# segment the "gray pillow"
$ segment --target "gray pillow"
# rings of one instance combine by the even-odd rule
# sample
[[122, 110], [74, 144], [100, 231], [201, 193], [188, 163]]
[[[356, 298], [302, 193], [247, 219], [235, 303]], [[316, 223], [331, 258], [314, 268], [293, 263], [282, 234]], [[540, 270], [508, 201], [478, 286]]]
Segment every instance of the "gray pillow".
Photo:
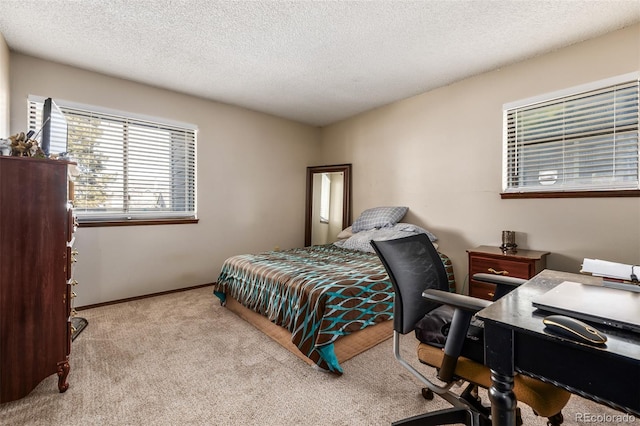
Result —
[[399, 223], [393, 226], [382, 228], [376, 228], [356, 233], [347, 239], [335, 241], [334, 245], [346, 249], [354, 250], [373, 253], [374, 251], [370, 243], [371, 240], [381, 241], [401, 238], [422, 233], [426, 234], [432, 242], [437, 240], [436, 236], [430, 232], [418, 226], [404, 223]]
[[362, 231], [377, 228], [391, 227], [400, 221], [404, 217], [408, 210], [408, 207], [375, 207], [377, 208], [366, 209], [356, 220], [352, 225], [352, 232], [356, 233]]

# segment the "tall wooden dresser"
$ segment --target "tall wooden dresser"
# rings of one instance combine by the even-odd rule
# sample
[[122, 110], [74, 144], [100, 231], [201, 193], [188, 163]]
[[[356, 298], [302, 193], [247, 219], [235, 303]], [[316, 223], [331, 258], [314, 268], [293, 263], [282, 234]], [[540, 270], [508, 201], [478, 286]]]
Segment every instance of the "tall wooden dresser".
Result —
[[72, 278], [71, 273], [73, 236], [75, 225], [70, 199], [73, 195], [68, 176], [69, 161], [0, 156], [0, 403], [24, 397], [48, 376], [58, 373], [58, 390], [63, 393], [68, 387], [69, 359], [71, 340]]

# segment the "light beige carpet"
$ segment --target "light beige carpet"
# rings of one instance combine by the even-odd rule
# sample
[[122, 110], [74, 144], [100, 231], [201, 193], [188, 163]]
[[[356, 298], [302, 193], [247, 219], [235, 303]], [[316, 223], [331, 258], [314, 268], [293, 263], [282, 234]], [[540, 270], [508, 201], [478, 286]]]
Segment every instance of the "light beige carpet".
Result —
[[[392, 421], [427, 411], [449, 407], [442, 400], [426, 401], [420, 396], [420, 384], [393, 359], [391, 339], [343, 363], [345, 374], [339, 377], [316, 370], [230, 311], [219, 304], [210, 287], [198, 289], [81, 311], [90, 324], [72, 344], [70, 386], [66, 393], [58, 394], [55, 375], [45, 379], [27, 398], [0, 405], [0, 425], [326, 425], [389, 425]], [[577, 415], [617, 415], [621, 413], [574, 396], [564, 411], [567, 426], [585, 425]], [[415, 340], [409, 335], [403, 339], [403, 355], [409, 360], [415, 360]], [[545, 425], [545, 419], [535, 417], [527, 406], [522, 406], [525, 425]], [[419, 369], [429, 372], [428, 368], [418, 365]]]

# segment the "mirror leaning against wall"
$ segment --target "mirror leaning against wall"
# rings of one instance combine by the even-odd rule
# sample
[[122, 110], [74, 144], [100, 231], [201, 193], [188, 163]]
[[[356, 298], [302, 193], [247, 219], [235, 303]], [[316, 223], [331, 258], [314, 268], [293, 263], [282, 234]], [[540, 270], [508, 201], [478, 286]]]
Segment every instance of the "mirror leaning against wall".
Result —
[[313, 245], [328, 244], [336, 241], [338, 234], [351, 223], [351, 164], [342, 164], [338, 165], [331, 165], [307, 167], [306, 190], [305, 229], [305, 246]]

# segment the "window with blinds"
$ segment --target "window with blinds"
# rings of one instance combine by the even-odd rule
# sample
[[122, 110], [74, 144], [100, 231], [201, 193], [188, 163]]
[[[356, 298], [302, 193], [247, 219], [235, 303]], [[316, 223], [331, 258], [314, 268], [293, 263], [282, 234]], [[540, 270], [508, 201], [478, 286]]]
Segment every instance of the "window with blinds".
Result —
[[322, 173], [321, 187], [320, 206], [320, 210], [319, 214], [321, 223], [329, 223], [330, 210], [331, 196], [331, 179], [328, 173]]
[[638, 131], [639, 113], [638, 98], [639, 93], [638, 74], [627, 75], [564, 91], [504, 105], [503, 192], [510, 193], [605, 191], [639, 190], [639, 144]]
[[[67, 120], [67, 147], [51, 146], [51, 154], [64, 150], [71, 161], [76, 162], [79, 174], [75, 180], [75, 191], [74, 208], [80, 222], [113, 222], [170, 219], [196, 219], [195, 153], [196, 145], [196, 126], [169, 123], [154, 119], [142, 119], [122, 113], [97, 111], [90, 107], [81, 107], [55, 100]], [[43, 100], [29, 97], [29, 127], [37, 132], [41, 123]]]

